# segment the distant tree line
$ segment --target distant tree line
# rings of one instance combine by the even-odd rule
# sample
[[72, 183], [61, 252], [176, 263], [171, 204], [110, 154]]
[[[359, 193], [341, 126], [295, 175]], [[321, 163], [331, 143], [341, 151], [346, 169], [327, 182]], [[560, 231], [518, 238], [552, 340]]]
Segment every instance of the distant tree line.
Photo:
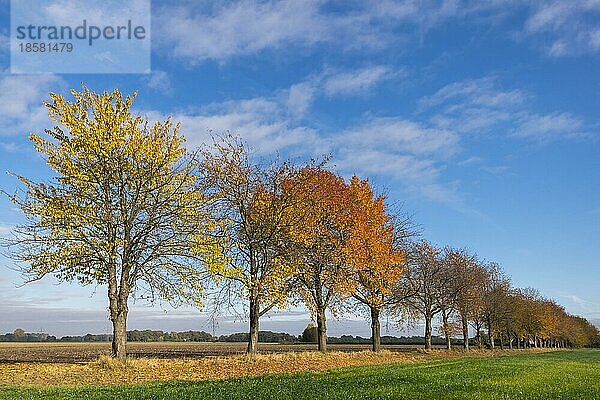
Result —
[[[17, 175], [23, 186], [10, 199], [25, 213], [25, 223], [15, 228], [5, 244], [31, 282], [51, 274], [60, 280], [106, 286], [109, 314], [113, 327], [112, 354], [124, 360], [127, 340], [141, 340], [145, 334], [127, 331], [128, 303], [131, 297], [153, 300], [162, 298], [173, 305], [190, 304], [200, 307], [209, 302], [216, 315], [224, 307], [244, 305], [249, 325], [247, 334], [232, 334], [229, 340], [247, 341], [247, 353], [255, 353], [261, 340], [260, 319], [274, 309], [284, 309], [290, 304], [304, 303], [316, 322], [313, 337], [320, 351], [327, 351], [327, 318], [350, 313], [365, 315], [370, 321], [372, 350], [379, 351], [382, 342], [380, 320], [383, 316], [399, 322], [424, 322], [424, 347], [433, 346], [435, 324], [450, 349], [453, 337], [462, 336], [464, 348], [469, 348], [471, 332], [475, 332], [474, 343], [481, 347], [579, 347], [597, 344], [598, 330], [585, 319], [568, 314], [560, 305], [531, 289], [514, 288], [500, 266], [464, 249], [440, 247], [419, 238], [413, 220], [381, 194], [377, 194], [368, 180], [353, 176], [348, 180], [328, 168], [326, 161], [295, 162], [274, 157], [253, 158], [246, 144], [230, 136], [218, 137], [198, 150], [186, 148], [178, 125], [169, 119], [154, 123], [130, 112], [136, 95], [123, 96], [119, 91], [95, 93], [84, 87], [83, 92], [71, 91], [72, 101], [54, 92], [45, 104], [55, 125], [43, 135], [33, 134], [29, 137], [50, 168], [52, 178], [39, 182]], [[178, 333], [171, 340], [193, 340], [195, 333]]]
[[0, 342], [34, 342], [55, 341], [56, 337], [49, 335], [45, 333], [29, 333], [20, 328], [16, 328], [13, 333], [7, 333], [3, 335], [0, 335]]
[[[214, 336], [209, 333], [201, 331], [166, 332], [159, 330], [135, 330], [127, 332], [127, 340], [131, 342], [236, 342], [248, 342], [248, 333], [235, 333], [227, 335]], [[21, 329], [0, 336], [0, 342], [112, 342], [112, 334], [88, 334], [80, 336], [64, 336], [59, 338], [45, 333], [28, 333]], [[310, 323], [302, 334], [297, 336], [282, 332], [259, 331], [259, 343], [292, 344], [317, 343], [316, 327]], [[382, 336], [381, 340], [382, 344], [413, 345], [419, 345], [423, 343], [423, 337], [414, 336], [406, 337]], [[342, 335], [338, 337], [328, 336], [328, 344], [370, 344], [372, 339], [359, 336]], [[434, 335], [431, 342], [435, 345], [443, 345], [446, 340], [442, 337]]]

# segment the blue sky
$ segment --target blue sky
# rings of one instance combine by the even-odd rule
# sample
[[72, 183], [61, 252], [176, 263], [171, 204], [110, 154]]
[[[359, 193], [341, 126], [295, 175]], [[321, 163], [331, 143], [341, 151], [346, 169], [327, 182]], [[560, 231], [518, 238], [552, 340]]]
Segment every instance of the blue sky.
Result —
[[[416, 218], [426, 238], [441, 245], [465, 246], [487, 259], [501, 263], [517, 287], [531, 286], [564, 305], [568, 311], [600, 322], [600, 132], [600, 2], [596, 0], [564, 1], [306, 1], [213, 3], [200, 1], [152, 2], [152, 74], [10, 75], [9, 70], [9, 9], [7, 0], [0, 0], [0, 169], [42, 178], [48, 172], [27, 141], [27, 133], [51, 126], [40, 104], [49, 91], [64, 92], [83, 83], [95, 90], [139, 91], [136, 110], [154, 120], [171, 114], [179, 121], [191, 147], [208, 139], [208, 131], [229, 130], [247, 140], [261, 156], [277, 151], [297, 157], [332, 155], [331, 165], [341, 174], [368, 177]], [[59, 335], [108, 330], [104, 289], [58, 284], [51, 279], [18, 289], [19, 277], [8, 268], [0, 269], [0, 331], [11, 331], [18, 325], [30, 330], [43, 329]], [[189, 309], [166, 311], [135, 303], [130, 320], [130, 328], [183, 329], [208, 329], [206, 319]], [[299, 332], [310, 319], [304, 309], [274, 315], [263, 327]], [[333, 335], [346, 331], [368, 335], [368, 324], [348, 317], [331, 327]], [[6, 234], [21, 216], [3, 199], [0, 210], [0, 233]], [[242, 321], [225, 317], [217, 331], [243, 330]], [[0, 178], [1, 189], [11, 192], [17, 182], [5, 173]], [[69, 2], [55, 0], [63, 9], [69, 7]]]

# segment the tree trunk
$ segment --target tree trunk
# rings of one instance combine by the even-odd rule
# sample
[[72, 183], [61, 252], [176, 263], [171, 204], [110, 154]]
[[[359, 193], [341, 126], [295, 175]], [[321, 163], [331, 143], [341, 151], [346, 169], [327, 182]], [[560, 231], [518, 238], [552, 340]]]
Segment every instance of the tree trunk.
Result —
[[375, 307], [370, 307], [371, 313], [371, 318], [372, 340], [372, 351], [377, 352], [381, 350], [381, 330], [379, 316], [381, 311]]
[[503, 337], [501, 334], [499, 338], [500, 345], [500, 349], [503, 350], [504, 350], [504, 344]]
[[463, 348], [466, 350], [470, 349], [469, 348], [469, 338], [468, 325], [468, 321], [466, 315], [462, 314], [461, 315], [462, 323], [463, 343]]
[[126, 285], [126, 279], [122, 275], [120, 287], [117, 286], [116, 269], [109, 272], [108, 292], [110, 317], [113, 326], [112, 349], [112, 356], [122, 361], [126, 361], [127, 326], [128, 304], [128, 297], [129, 291]]
[[112, 320], [113, 327], [112, 350], [112, 356], [122, 361], [125, 361], [127, 353], [126, 354], [127, 332], [126, 328], [127, 314], [127, 310], [120, 312], [115, 319]]
[[431, 341], [432, 331], [432, 325], [431, 327], [432, 320], [432, 316], [428, 313], [426, 313], [425, 318], [425, 349], [431, 349], [432, 345]]
[[495, 347], [493, 332], [493, 330], [490, 323], [489, 325], [488, 323], [488, 336], [490, 343], [490, 348], [493, 350]]
[[444, 333], [446, 344], [446, 348], [447, 350], [451, 350], [451, 343], [449, 331], [448, 322], [448, 318], [447, 314], [445, 310], [443, 310], [442, 313], [442, 320]]
[[317, 311], [317, 326], [318, 346], [318, 350], [322, 352], [327, 352], [327, 343], [326, 324], [325, 309], [320, 307]]
[[255, 297], [250, 297], [249, 333], [248, 341], [247, 352], [249, 354], [256, 354], [257, 350], [257, 346], [259, 333], [259, 329], [260, 305], [259, 301]]

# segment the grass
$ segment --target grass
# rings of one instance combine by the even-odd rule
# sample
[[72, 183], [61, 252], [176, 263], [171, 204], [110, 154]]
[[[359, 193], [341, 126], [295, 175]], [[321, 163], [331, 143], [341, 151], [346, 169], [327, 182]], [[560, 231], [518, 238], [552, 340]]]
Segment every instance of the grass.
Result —
[[128, 385], [70, 387], [32, 387], [4, 386], [0, 388], [0, 399], [175, 399], [179, 400], [192, 399], [310, 399], [346, 400], [359, 399], [600, 399], [600, 351], [588, 350], [562, 351], [539, 354], [520, 354], [498, 357], [439, 358], [432, 361], [340, 368], [324, 372], [307, 372], [221, 380], [216, 381], [152, 383]]

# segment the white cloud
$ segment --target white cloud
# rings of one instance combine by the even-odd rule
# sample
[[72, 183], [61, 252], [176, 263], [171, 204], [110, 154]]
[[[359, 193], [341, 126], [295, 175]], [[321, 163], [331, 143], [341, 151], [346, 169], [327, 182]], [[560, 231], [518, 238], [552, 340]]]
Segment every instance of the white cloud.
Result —
[[382, 65], [375, 65], [352, 70], [335, 70], [329, 68], [318, 74], [311, 76], [307, 80], [297, 84], [292, 85], [288, 90], [283, 92], [288, 96], [286, 100], [289, 112], [296, 117], [301, 117], [306, 113], [315, 99], [321, 96], [332, 97], [336, 96], [363, 95], [367, 94], [374, 89], [377, 85], [386, 80], [402, 78], [406, 76], [406, 72], [402, 69], [395, 70], [388, 66]]
[[62, 80], [58, 77], [54, 75], [0, 75], [0, 135], [26, 135], [32, 131], [40, 129], [48, 125], [47, 111], [42, 103], [43, 99], [47, 99], [49, 92], [58, 90], [63, 84]]
[[428, 30], [453, 18], [462, 18], [473, 15], [480, 15], [489, 23], [488, 13], [505, 13], [506, 2], [494, 1], [487, 2], [446, 0], [438, 1], [415, 1], [373, 0], [362, 2], [346, 2], [346, 10], [340, 10], [336, 2], [324, 0], [309, 0], [305, 1], [284, 0], [271, 2], [238, 1], [208, 4], [204, 2], [194, 5], [190, 1], [178, 6], [169, 5], [158, 9], [155, 13], [154, 26], [157, 42], [161, 48], [193, 63], [211, 59], [223, 62], [235, 56], [255, 54], [267, 50], [283, 50], [295, 47], [309, 48], [318, 44], [330, 46], [344, 50], [375, 50], [386, 49], [392, 46], [401, 51], [403, 47], [420, 41]]
[[169, 74], [164, 71], [158, 70], [154, 70], [149, 76], [144, 79], [145, 84], [150, 88], [167, 95], [172, 95], [174, 91], [171, 80]]
[[[317, 133], [310, 128], [294, 125], [287, 117], [285, 106], [273, 100], [264, 98], [255, 98], [244, 100], [230, 101], [212, 104], [198, 111], [177, 113], [173, 116], [174, 120], [182, 123], [182, 132], [186, 137], [190, 146], [194, 147], [211, 141], [211, 131], [217, 133], [229, 132], [244, 139], [260, 154], [271, 153], [278, 150], [290, 149], [291, 147], [303, 145], [312, 148], [312, 143], [318, 140]], [[150, 119], [165, 119], [163, 114], [149, 111], [145, 113]]]
[[439, 171], [431, 160], [419, 159], [412, 155], [408, 154], [402, 154], [393, 150], [386, 151], [381, 149], [362, 149], [354, 147], [343, 148], [339, 153], [339, 157], [333, 160], [336, 166], [349, 174], [356, 174], [364, 176], [371, 174], [386, 175], [401, 181], [407, 182], [413, 187], [415, 183], [424, 181], [431, 182], [438, 178]]
[[457, 165], [462, 166], [467, 166], [481, 164], [484, 160], [484, 159], [478, 156], [472, 156], [458, 162], [457, 161]]
[[171, 47], [174, 54], [188, 59], [194, 62], [208, 59], [225, 60], [233, 56], [255, 53], [267, 48], [280, 47], [289, 42], [300, 42], [307, 45], [326, 40], [328, 27], [319, 12], [317, 3], [312, 1], [307, 2], [287, 1], [262, 3], [246, 1], [209, 6], [203, 4], [198, 8], [169, 5], [157, 11], [154, 26], [158, 43]]
[[326, 77], [323, 84], [325, 93], [330, 96], [341, 94], [342, 95], [365, 92], [369, 90], [382, 81], [391, 77], [391, 68], [379, 65], [351, 71], [343, 72]]
[[597, 315], [600, 310], [600, 304], [596, 304], [592, 302], [582, 298], [579, 296], [572, 294], [565, 293], [560, 296], [570, 301], [580, 308], [584, 312], [588, 314], [595, 314]]
[[[332, 154], [331, 164], [341, 173], [347, 176], [353, 174], [368, 176], [375, 174], [389, 177], [398, 182], [410, 193], [437, 201], [456, 202], [458, 197], [453, 189], [441, 183], [439, 163], [446, 161], [460, 150], [459, 136], [450, 131], [423, 126], [415, 122], [397, 118], [382, 118], [370, 119], [355, 127], [337, 132], [320, 132], [313, 128], [305, 126], [290, 116], [288, 111], [289, 99], [279, 96], [272, 98], [257, 98], [212, 104], [195, 112], [177, 113], [172, 118], [182, 123], [182, 132], [188, 139], [189, 146], [197, 146], [211, 141], [210, 130], [217, 133], [228, 131], [246, 140], [259, 156], [279, 151], [298, 157], [320, 157], [327, 154]], [[151, 120], [165, 119], [164, 113], [144, 112]]]
[[512, 120], [514, 112], [522, 107], [527, 97], [521, 90], [503, 90], [498, 88], [497, 79], [493, 77], [485, 77], [483, 78], [454, 82], [443, 87], [431, 96], [425, 97], [419, 100], [418, 107], [420, 113], [431, 113], [431, 120], [434, 125], [440, 128], [453, 130], [465, 133], [478, 132], [486, 132], [500, 124]]
[[585, 121], [581, 118], [566, 112], [536, 113], [532, 111], [529, 102], [530, 96], [520, 90], [506, 90], [500, 87], [499, 80], [491, 76], [478, 79], [468, 80], [449, 84], [438, 90], [434, 95], [422, 98], [419, 102], [419, 112], [423, 115], [430, 112], [430, 120], [435, 127], [467, 133], [511, 132], [515, 136], [545, 141], [550, 139], [567, 138], [589, 138], [593, 136]]
[[314, 98], [316, 89], [312, 83], [306, 82], [302, 82], [304, 83], [295, 84], [291, 86], [288, 92], [287, 106], [291, 113], [296, 116], [301, 116], [305, 114], [309, 108]]
[[441, 158], [446, 158], [456, 153], [459, 147], [459, 137], [453, 132], [441, 129], [424, 127], [415, 122], [397, 118], [379, 118], [361, 125], [354, 129], [344, 132], [342, 141], [358, 148], [365, 148], [369, 147], [399, 151], [416, 155], [435, 155]]
[[515, 135], [525, 137], [532, 137], [543, 141], [559, 137], [578, 137], [583, 138], [591, 136], [586, 131], [585, 123], [579, 118], [567, 113], [557, 113], [543, 115], [535, 114], [529, 114], [524, 116], [515, 130]]
[[377, 175], [390, 177], [395, 181], [401, 183], [404, 190], [418, 197], [445, 203], [455, 203], [459, 202], [459, 197], [452, 189], [441, 183], [440, 170], [435, 161], [427, 158], [419, 158], [410, 154], [403, 154], [392, 149], [388, 150], [349, 147], [340, 149], [334, 156], [332, 162], [338, 170], [347, 175], [356, 174], [363, 177]]
[[309, 0], [305, 1], [283, 0], [274, 2], [237, 1], [222, 3], [186, 2], [182, 5], [160, 7], [155, 14], [154, 25], [158, 44], [162, 49], [194, 63], [210, 59], [224, 62], [236, 56], [251, 55], [267, 50], [283, 50], [300, 47], [305, 49], [320, 45], [345, 51], [364, 50], [378, 51], [393, 47], [399, 51], [424, 41], [427, 34], [431, 29], [456, 21], [493, 25], [526, 10], [527, 18], [517, 38], [530, 40], [542, 46], [548, 54], [555, 56], [600, 51], [599, 25], [600, 3], [596, 0], [580, 0], [533, 2], [529, 0], [492, 0], [488, 1], [466, 0], [413, 1], [373, 0], [361, 2], [347, 2], [342, 11], [333, 0]]
[[[455, 184], [444, 182], [442, 173], [446, 164], [461, 152], [461, 134], [477, 132], [501, 132], [530, 138], [549, 137], [570, 137], [575, 131], [582, 132], [586, 125], [581, 119], [566, 113], [537, 114], [527, 110], [529, 95], [519, 90], [503, 89], [496, 78], [488, 77], [452, 83], [419, 102], [419, 121], [398, 117], [364, 117], [349, 128], [331, 131], [316, 130], [297, 117], [305, 114], [315, 98], [326, 95], [326, 84], [332, 76], [340, 76], [328, 70], [288, 89], [274, 92], [273, 96], [229, 101], [211, 104], [200, 109], [174, 114], [174, 121], [182, 121], [182, 131], [192, 147], [211, 140], [209, 131], [220, 132], [229, 131], [246, 139], [259, 155], [280, 151], [302, 157], [318, 157], [328, 153], [333, 156], [331, 163], [343, 175], [357, 174], [363, 176], [379, 175], [392, 178], [408, 191], [422, 197], [460, 206], [461, 200]], [[489, 173], [507, 173], [507, 166], [490, 166], [473, 157], [461, 165], [478, 162], [481, 168]], [[160, 113], [147, 113], [153, 119], [165, 117]], [[366, 91], [368, 85], [354, 85]]]
[[541, 4], [537, 10], [525, 23], [525, 30], [529, 32], [536, 32], [546, 30], [551, 30], [559, 28], [565, 24], [569, 17], [576, 7], [578, 1], [568, 2], [554, 1], [556, 2], [548, 2], [545, 4]]
[[434, 95], [422, 98], [419, 102], [419, 107], [421, 110], [446, 104], [452, 102], [456, 104], [460, 104], [460, 107], [475, 106], [503, 108], [507, 108], [517, 105], [522, 104], [526, 97], [522, 91], [516, 90], [502, 91], [497, 88], [497, 79], [491, 76], [487, 76], [482, 78], [462, 81], [449, 84], [438, 90]]
[[556, 57], [575, 54], [600, 52], [600, 0], [572, 0], [567, 1], [539, 2], [526, 22], [523, 29], [522, 36], [535, 39], [542, 44], [549, 55]]
[[450, 131], [423, 126], [415, 122], [397, 118], [378, 118], [364, 123], [355, 128], [338, 133], [330, 138], [335, 149], [333, 162], [343, 172], [349, 174], [356, 173], [363, 176], [384, 175], [404, 184], [405, 189], [419, 196], [442, 202], [455, 203], [459, 202], [459, 197], [453, 188], [441, 183], [440, 170], [440, 162], [444, 162], [460, 150], [459, 136]]

